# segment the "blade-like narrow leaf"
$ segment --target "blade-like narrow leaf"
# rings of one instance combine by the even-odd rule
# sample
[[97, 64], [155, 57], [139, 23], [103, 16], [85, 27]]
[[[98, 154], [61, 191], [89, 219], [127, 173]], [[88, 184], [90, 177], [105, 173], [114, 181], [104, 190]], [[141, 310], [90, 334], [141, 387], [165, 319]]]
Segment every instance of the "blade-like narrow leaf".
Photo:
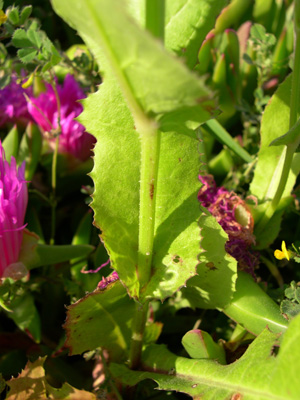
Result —
[[[284, 159], [285, 145], [270, 146], [271, 143], [289, 131], [290, 102], [291, 84], [291, 76], [289, 76], [279, 87], [272, 97], [263, 114], [261, 126], [261, 145], [258, 157], [258, 162], [255, 171], [254, 177], [250, 186], [251, 194], [256, 196], [261, 201], [266, 201], [273, 198], [280, 178]], [[299, 154], [295, 154], [292, 169], [290, 173], [288, 181], [283, 194], [283, 197], [289, 196], [300, 168], [300, 158]]]

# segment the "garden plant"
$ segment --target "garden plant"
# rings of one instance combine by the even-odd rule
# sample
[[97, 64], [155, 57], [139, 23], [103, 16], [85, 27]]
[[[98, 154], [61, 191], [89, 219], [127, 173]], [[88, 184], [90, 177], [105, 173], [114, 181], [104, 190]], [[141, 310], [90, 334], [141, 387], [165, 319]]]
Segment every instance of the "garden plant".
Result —
[[77, 399], [88, 400], [105, 399], [300, 400], [300, 395], [300, 241], [300, 193], [298, 176], [300, 169], [300, 0], [92, 0], [10, 1], [0, 0], [0, 343], [0, 399]]

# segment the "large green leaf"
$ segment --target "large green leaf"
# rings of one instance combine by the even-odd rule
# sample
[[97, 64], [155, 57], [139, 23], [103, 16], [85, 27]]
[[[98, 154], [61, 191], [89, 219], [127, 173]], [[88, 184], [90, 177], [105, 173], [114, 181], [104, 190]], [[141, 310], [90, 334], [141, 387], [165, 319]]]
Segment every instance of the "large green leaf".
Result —
[[67, 337], [66, 346], [70, 348], [70, 354], [80, 354], [86, 351], [92, 350], [98, 347], [102, 347], [108, 350], [111, 359], [117, 361], [126, 360], [131, 334], [130, 327], [134, 310], [134, 301], [130, 299], [120, 281], [116, 281], [108, 286], [105, 290], [96, 290], [68, 307], [68, 313], [66, 322], [64, 326], [67, 333]]
[[[131, 326], [135, 308], [135, 304], [133, 300], [129, 298], [125, 289], [119, 280], [109, 284], [104, 290], [96, 289], [94, 292], [90, 293], [75, 303], [68, 307], [67, 319], [64, 327], [67, 334], [66, 346], [70, 349], [70, 355], [79, 354], [101, 347], [107, 350], [112, 361], [120, 362], [128, 360], [128, 353], [131, 336]], [[162, 323], [150, 323], [146, 325], [144, 340], [144, 344], [148, 344], [156, 341], [160, 334], [162, 329]]]
[[202, 251], [199, 256], [199, 264], [197, 268], [197, 275], [190, 279], [187, 283], [187, 287], [182, 289], [183, 296], [189, 301], [191, 307], [206, 308], [222, 308], [231, 301], [235, 288], [235, 283], [237, 276], [237, 261], [225, 251], [225, 244], [228, 239], [228, 236], [213, 216], [202, 214], [200, 218], [199, 223], [201, 230], [201, 247]]
[[227, 4], [227, 0], [166, 0], [166, 18], [165, 41], [166, 48], [173, 50], [178, 56], [183, 56], [186, 60], [187, 65], [191, 68], [196, 64], [199, 49], [206, 35], [214, 26], [216, 18], [221, 11], [223, 7]]
[[[281, 175], [286, 152], [286, 146], [279, 141], [276, 146], [272, 145], [276, 139], [283, 137], [289, 131], [290, 103], [290, 99], [292, 79], [290, 75], [279, 87], [272, 97], [263, 114], [261, 126], [261, 144], [257, 164], [252, 182], [250, 186], [250, 191], [252, 195], [256, 196], [261, 205], [254, 208], [255, 221], [259, 221], [265, 210], [275, 195]], [[284, 210], [278, 211], [269, 222], [263, 231], [255, 231], [258, 248], [264, 248], [270, 245], [277, 236], [280, 229], [281, 217]], [[281, 199], [288, 204], [287, 198], [289, 197], [293, 188], [297, 176], [300, 170], [300, 154], [296, 153], [294, 156], [290, 173]]]
[[274, 333], [280, 333], [285, 331], [288, 326], [288, 322], [282, 315], [279, 307], [262, 289], [253, 279], [250, 275], [240, 270], [236, 284], [236, 291], [230, 304], [225, 307], [222, 311], [228, 316], [253, 334], [258, 335], [267, 327]]
[[[216, 18], [221, 11], [223, 7], [227, 4], [227, 0], [165, 0], [165, 47], [174, 52], [177, 56], [182, 57], [186, 60], [186, 64], [191, 68], [195, 66], [199, 49], [208, 32], [214, 27]], [[145, 26], [145, 2], [138, 0], [127, 0], [129, 11], [142, 26]]]
[[300, 368], [299, 362], [300, 352], [300, 315], [290, 323], [290, 327], [284, 335], [281, 347], [276, 357], [273, 351], [273, 347], [276, 343], [277, 336], [266, 329], [255, 339], [241, 358], [229, 365], [221, 365], [212, 360], [198, 359], [189, 359], [173, 355], [165, 346], [157, 345], [149, 346], [143, 355], [143, 371], [131, 371], [127, 368], [118, 364], [112, 364], [111, 369], [114, 376], [129, 385], [134, 385], [144, 379], [153, 379], [158, 383], [159, 389], [180, 391], [188, 394], [195, 399], [210, 400], [214, 399], [223, 400], [232, 399], [255, 400], [298, 400], [300, 396], [300, 384], [299, 380]]
[[[258, 155], [258, 161], [250, 188], [251, 194], [257, 197], [260, 202], [266, 201], [273, 198], [280, 178], [284, 159], [285, 149], [285, 145], [269, 146], [273, 141], [285, 134], [289, 131], [290, 102], [291, 84], [291, 74], [279, 87], [272, 97], [263, 114], [261, 125], [261, 146]], [[300, 155], [296, 153], [293, 163], [289, 178], [282, 197], [289, 196], [294, 185], [295, 181], [300, 169]]]
[[7, 383], [10, 389], [6, 399], [9, 400], [14, 400], [18, 399], [22, 400], [31, 399], [41, 399], [57, 400], [61, 399], [68, 400], [96, 400], [96, 395], [90, 392], [84, 390], [80, 390], [67, 383], [65, 383], [59, 388], [52, 387], [48, 382], [45, 375], [44, 364], [46, 357], [42, 358], [39, 358], [32, 363], [29, 361], [18, 377], [10, 379]]
[[[197, 106], [199, 113], [204, 121], [210, 117], [210, 112], [203, 107], [208, 109], [214, 105], [210, 98], [211, 94], [204, 85], [202, 80], [196, 78], [185, 66], [170, 55], [159, 42], [154, 39], [148, 32], [140, 28], [126, 12], [124, 2], [117, 0], [78, 0], [74, 2], [70, 0], [52, 0], [55, 11], [71, 25], [75, 28], [93, 50], [101, 48], [108, 61], [135, 118], [136, 123], [145, 118], [145, 114], [160, 115], [187, 106]], [[107, 73], [103, 69], [101, 53], [97, 51], [96, 57], [99, 62], [105, 78]]]
[[[139, 284], [136, 272], [138, 256], [140, 159], [141, 155], [140, 140], [137, 130], [141, 125], [155, 122], [162, 132], [157, 191], [155, 229], [157, 237], [154, 241], [152, 278], [142, 293], [143, 298], [156, 297], [162, 299], [172, 294], [196, 273], [199, 231], [197, 220], [200, 214], [197, 197], [197, 192], [200, 185], [197, 178], [200, 166], [197, 136], [192, 130], [209, 117], [213, 103], [210, 99], [211, 93], [186, 67], [171, 55], [147, 32], [143, 30], [128, 16], [119, 0], [105, 1], [78, 1], [69, 9], [69, 1], [52, 0], [56, 11], [77, 29], [94, 53], [103, 72], [104, 80], [98, 92], [82, 102], [85, 109], [80, 120], [97, 139], [95, 150], [95, 165], [91, 175], [95, 184], [93, 207], [95, 212], [95, 222], [102, 232], [102, 238], [108, 251], [112, 264], [132, 296], [139, 296]], [[183, 135], [172, 133], [175, 129]]]

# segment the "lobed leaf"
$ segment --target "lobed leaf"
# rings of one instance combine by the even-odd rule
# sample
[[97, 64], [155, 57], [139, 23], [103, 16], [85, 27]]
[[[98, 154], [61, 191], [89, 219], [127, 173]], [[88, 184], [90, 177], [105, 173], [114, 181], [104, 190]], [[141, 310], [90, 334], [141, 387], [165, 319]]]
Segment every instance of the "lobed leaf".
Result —
[[[187, 68], [168, 53], [159, 42], [154, 39], [148, 32], [142, 29], [130, 18], [123, 3], [118, 0], [107, 1], [103, 0], [79, 0], [69, 8], [70, 0], [59, 1], [52, 0], [55, 11], [72, 26], [76, 28], [81, 36], [88, 42], [89, 46], [98, 49], [101, 44], [101, 50], [105, 55], [132, 111], [134, 116], [145, 117], [139, 113], [151, 115], [167, 113], [186, 106], [198, 106], [199, 113], [204, 121], [210, 117], [210, 109], [215, 105], [211, 98], [211, 93], [204, 85], [202, 80], [196, 78]], [[102, 69], [102, 58], [98, 51], [96, 57]], [[123, 26], [121, 35], [119, 26]]]
[[199, 221], [199, 225], [201, 229], [201, 251], [199, 255], [199, 264], [197, 268], [197, 275], [190, 279], [187, 283], [187, 287], [182, 289], [183, 297], [187, 299], [192, 307], [205, 308], [222, 308], [231, 301], [235, 288], [235, 283], [237, 276], [237, 261], [225, 251], [225, 244], [228, 239], [228, 236], [213, 216], [202, 214]]
[[53, 387], [47, 382], [43, 365], [45, 361], [46, 357], [37, 359], [35, 362], [28, 362], [23, 370], [18, 377], [10, 379], [7, 383], [10, 389], [6, 398], [7, 400], [24, 399], [46, 399], [53, 400], [57, 399], [74, 400], [96, 400], [96, 395], [90, 392], [72, 387], [69, 383], [64, 383], [61, 388], [57, 388]]
[[120, 281], [116, 281], [108, 286], [105, 290], [96, 290], [68, 307], [68, 313], [66, 322], [64, 326], [66, 330], [67, 334], [66, 346], [70, 348], [70, 355], [78, 354], [101, 347], [107, 349], [111, 360], [119, 361], [126, 360], [131, 334], [130, 328], [134, 310], [134, 301], [130, 299]]
[[140, 144], [138, 128], [145, 123], [152, 127], [155, 122], [162, 133], [157, 190], [154, 251], [152, 278], [142, 294], [143, 299], [155, 297], [162, 299], [173, 294], [177, 289], [185, 284], [186, 280], [195, 274], [199, 249], [199, 228], [197, 222], [200, 212], [196, 193], [200, 185], [197, 178], [200, 166], [197, 137], [193, 130], [202, 122], [209, 118], [214, 103], [210, 99], [211, 93], [198, 78], [172, 56], [147, 32], [141, 29], [127, 14], [120, 1], [78, 1], [69, 9], [67, 1], [52, 0], [57, 12], [76, 28], [94, 53], [103, 73], [104, 81], [99, 91], [83, 101], [85, 110], [79, 119], [97, 139], [95, 150], [95, 165], [91, 175], [95, 185], [92, 206], [95, 212], [95, 223], [102, 231], [101, 235], [110, 256], [112, 267], [116, 270], [132, 297], [138, 296], [139, 285], [136, 273], [138, 242], [140, 159]]
[[278, 336], [265, 329], [250, 345], [241, 358], [229, 365], [221, 365], [212, 360], [199, 359], [199, 360], [183, 358], [171, 353], [164, 345], [150, 345], [143, 354], [143, 371], [131, 371], [127, 367], [116, 364], [110, 365], [113, 376], [129, 385], [134, 385], [143, 379], [152, 379], [158, 383], [158, 388], [164, 390], [173, 390], [187, 393], [194, 399], [210, 400], [214, 399], [223, 400], [231, 399], [256, 400], [297, 400], [300, 396], [300, 386], [298, 377], [300, 372], [299, 360], [300, 352], [300, 315], [293, 320], [284, 336], [277, 357], [273, 352], [273, 347], [277, 342]]

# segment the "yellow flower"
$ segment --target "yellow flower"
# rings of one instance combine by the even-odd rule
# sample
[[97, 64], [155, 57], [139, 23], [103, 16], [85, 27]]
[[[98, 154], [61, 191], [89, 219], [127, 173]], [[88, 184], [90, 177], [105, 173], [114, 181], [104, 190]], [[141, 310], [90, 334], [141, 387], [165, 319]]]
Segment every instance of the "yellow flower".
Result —
[[274, 251], [274, 255], [276, 259], [281, 260], [285, 258], [289, 261], [292, 254], [292, 252], [288, 250], [287, 250], [286, 246], [285, 241], [282, 241], [281, 250], [278, 250], [278, 249]]
[[1, 25], [7, 20], [7, 16], [6, 15], [3, 11], [4, 10], [0, 10], [0, 25]]

